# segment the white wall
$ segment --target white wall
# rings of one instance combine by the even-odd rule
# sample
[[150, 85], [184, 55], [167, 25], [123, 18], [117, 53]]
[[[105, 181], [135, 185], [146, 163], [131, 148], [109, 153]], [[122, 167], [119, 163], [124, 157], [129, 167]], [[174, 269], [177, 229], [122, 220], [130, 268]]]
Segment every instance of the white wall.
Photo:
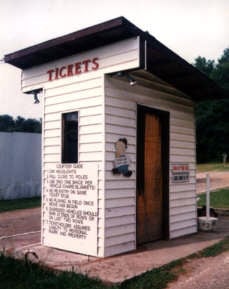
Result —
[[[137, 38], [133, 38], [76, 55], [23, 71], [22, 82], [23, 92], [38, 88], [44, 88], [42, 172], [43, 172], [43, 199], [42, 228], [42, 243], [46, 245], [46, 238], [49, 228], [49, 220], [48, 203], [49, 193], [47, 185], [49, 170], [61, 162], [61, 135], [62, 131], [61, 118], [62, 113], [73, 111], [79, 111], [79, 163], [95, 163], [98, 167], [98, 205], [97, 256], [104, 257], [136, 249], [136, 121], [137, 103], [170, 112], [170, 165], [175, 162], [189, 163], [190, 173], [190, 182], [186, 184], [170, 184], [170, 238], [196, 232], [195, 166], [195, 136], [193, 102], [180, 92], [157, 79], [148, 73], [141, 71], [142, 79], [136, 86], [130, 88], [128, 83], [111, 77], [103, 76], [106, 74], [127, 69], [139, 69], [139, 42]], [[92, 57], [98, 57], [100, 65], [98, 70], [56, 80], [48, 81], [47, 70]], [[128, 137], [128, 153], [132, 160], [132, 177], [121, 180], [111, 173], [115, 151], [114, 144], [120, 137]], [[54, 242], [47, 245], [56, 246], [55, 238], [59, 237], [55, 235]], [[145, 76], [152, 79], [146, 80]], [[74, 251], [79, 252], [76, 247]]]
[[[62, 141], [61, 136], [62, 130], [61, 117], [62, 113], [73, 111], [79, 111], [79, 162], [84, 163], [94, 163], [98, 165], [98, 222], [98, 235], [97, 233], [98, 246], [97, 255], [103, 257], [104, 253], [104, 162], [105, 151], [104, 140], [105, 131], [104, 118], [105, 107], [104, 100], [104, 74], [139, 67], [139, 38], [131, 38], [109, 45], [52, 62], [23, 71], [22, 78], [22, 88], [24, 92], [39, 88], [44, 88], [43, 99], [43, 133], [42, 150], [43, 196], [43, 200], [49, 196], [46, 181], [48, 177], [49, 170], [54, 168], [56, 164], [61, 163], [61, 145]], [[91, 70], [86, 73], [63, 78], [57, 80], [49, 81], [47, 71], [54, 68], [73, 63], [86, 59], [98, 57], [99, 69], [94, 71]], [[48, 230], [49, 214], [43, 207], [49, 204], [45, 200], [42, 206], [43, 210], [42, 229], [42, 243], [46, 245], [49, 234]], [[50, 241], [47, 245], [57, 246], [57, 242], [53, 240], [52, 245]], [[75, 251], [80, 253], [76, 245]], [[55, 235], [54, 239], [60, 237]]]
[[[106, 151], [105, 166], [106, 170], [105, 187], [105, 256], [116, 254], [132, 250], [136, 248], [136, 179], [136, 136], [137, 104], [138, 104], [170, 112], [170, 148], [169, 152], [170, 158], [170, 171], [173, 163], [185, 163], [189, 165], [190, 175], [189, 183], [173, 184], [170, 177], [169, 192], [169, 205], [170, 209], [169, 216], [170, 238], [174, 238], [180, 236], [197, 232], [196, 205], [196, 193], [195, 164], [196, 160], [195, 151], [195, 127], [193, 106], [193, 102], [184, 96], [180, 97], [181, 93], [168, 85], [160, 83], [156, 78], [146, 83], [144, 79], [139, 79], [136, 86], [131, 87], [127, 81], [107, 77], [105, 83], [105, 89], [106, 109], [105, 113], [106, 133]], [[127, 153], [132, 160], [131, 168], [134, 174], [129, 178], [121, 178], [112, 174], [112, 170], [115, 153], [115, 148], [114, 144], [118, 139], [126, 137], [128, 141], [128, 148]]]
[[10, 199], [30, 197], [36, 196], [40, 196], [41, 192], [41, 134], [33, 133], [28, 133], [16, 132], [10, 133], [4, 132], [0, 132], [0, 199]]

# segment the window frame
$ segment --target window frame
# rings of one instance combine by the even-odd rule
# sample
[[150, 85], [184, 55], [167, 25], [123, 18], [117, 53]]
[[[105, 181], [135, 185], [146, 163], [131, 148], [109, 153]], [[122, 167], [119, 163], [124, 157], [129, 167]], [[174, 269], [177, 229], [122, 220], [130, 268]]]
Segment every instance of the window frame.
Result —
[[[72, 164], [79, 163], [79, 112], [78, 110], [74, 110], [72, 111], [62, 112], [61, 115], [61, 163], [66, 164]], [[71, 162], [64, 160], [66, 159], [65, 154], [65, 115], [72, 114], [74, 113], [77, 113], [77, 142], [76, 140], [77, 150], [76, 161], [71, 161]]]

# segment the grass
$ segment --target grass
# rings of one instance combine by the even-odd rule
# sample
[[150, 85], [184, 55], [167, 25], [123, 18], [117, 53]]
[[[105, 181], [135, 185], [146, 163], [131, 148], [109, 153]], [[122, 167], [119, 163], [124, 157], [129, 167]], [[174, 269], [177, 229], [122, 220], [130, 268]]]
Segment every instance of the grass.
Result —
[[[229, 207], [229, 188], [223, 188], [225, 189], [220, 189], [216, 191], [210, 193], [210, 203], [211, 207], [216, 208], [224, 208], [228, 209]], [[201, 198], [200, 199], [198, 202], [198, 206], [202, 206], [206, 204], [206, 194], [204, 193], [197, 196]]]
[[32, 198], [27, 198], [11, 200], [0, 200], [0, 212], [4, 212], [9, 211], [20, 209], [24, 209], [38, 207], [41, 205], [41, 198], [39, 197], [34, 197]]
[[199, 254], [200, 257], [213, 257], [220, 254], [225, 251], [228, 251], [229, 249], [229, 237], [226, 237], [225, 239], [220, 242], [216, 243], [216, 244], [202, 250]]
[[82, 275], [77, 274], [70, 272], [64, 272], [57, 274], [52, 271], [39, 266], [36, 264], [28, 263], [24, 261], [20, 260], [16, 260], [10, 257], [6, 257], [2, 255], [0, 257], [0, 280], [1, 288], [8, 289], [73, 289], [104, 289], [108, 287], [104, 285], [99, 281], [90, 279]]
[[184, 261], [184, 260], [180, 259], [182, 260], [177, 260], [170, 263], [164, 266], [157, 268], [156, 268], [141, 275], [133, 278], [129, 280], [123, 282], [119, 287], [121, 289], [162, 289], [166, 288], [168, 283], [177, 279], [179, 275], [182, 271], [181, 269], [183, 265]]
[[229, 171], [229, 163], [227, 163], [224, 167], [223, 163], [207, 163], [205, 164], [197, 164], [197, 172], [205, 172], [216, 171], [218, 172]]
[[[162, 267], [154, 269], [115, 286], [108, 286], [97, 280], [88, 278], [82, 275], [71, 272], [64, 272], [58, 273], [42, 267], [36, 264], [29, 263], [21, 260], [16, 260], [10, 257], [0, 255], [0, 280], [1, 288], [8, 289], [88, 289], [162, 289], [166, 288], [168, 283], [177, 279], [179, 275], [185, 272], [184, 266], [190, 259], [215, 256], [229, 249], [229, 236], [213, 246], [209, 247], [198, 253], [182, 259], [174, 261]], [[16, 276], [16, 278], [12, 278], [12, 276]]]

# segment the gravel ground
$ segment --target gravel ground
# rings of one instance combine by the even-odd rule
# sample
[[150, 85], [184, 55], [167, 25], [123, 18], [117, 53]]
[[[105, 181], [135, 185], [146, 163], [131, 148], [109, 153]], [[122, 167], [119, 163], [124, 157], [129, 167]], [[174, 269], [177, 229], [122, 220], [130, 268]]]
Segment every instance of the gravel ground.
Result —
[[225, 289], [229, 289], [229, 252], [227, 251], [215, 257], [211, 257], [198, 259], [194, 259], [188, 262], [184, 267], [186, 273], [180, 275], [180, 276], [176, 282], [170, 283], [167, 289]]
[[[168, 288], [169, 289], [229, 289], [229, 251], [215, 257], [192, 260], [185, 266], [186, 273], [181, 275], [177, 281], [170, 284]], [[8, 235], [12, 235], [25, 232], [37, 231], [40, 230], [41, 215], [39, 207], [34, 209], [23, 210], [1, 213], [0, 218], [0, 236]], [[211, 182], [211, 186], [212, 190], [225, 187], [229, 187], [229, 172], [210, 172]], [[197, 193], [205, 192], [205, 179], [206, 173], [197, 174]], [[29, 235], [27, 239], [23, 238], [18, 243], [22, 246], [32, 243], [40, 242], [40, 233], [33, 235]], [[9, 247], [4, 242], [0, 242], [0, 247]], [[28, 223], [28, 214], [30, 216], [30, 220]], [[9, 244], [11, 248], [15, 244]]]
[[[229, 187], [229, 172], [209, 172], [210, 178], [211, 191], [212, 190], [214, 190], [222, 188]], [[206, 191], [206, 173], [198, 173], [197, 176], [197, 194], [202, 193]]]
[[[167, 288], [168, 289], [229, 289], [229, 252], [225, 252], [215, 257], [203, 258], [190, 260], [184, 267], [185, 273], [180, 275], [177, 281], [170, 284]], [[210, 175], [211, 191], [222, 188], [229, 187], [229, 172], [210, 172], [209, 175]], [[197, 194], [205, 192], [206, 188], [206, 173], [197, 173]]]

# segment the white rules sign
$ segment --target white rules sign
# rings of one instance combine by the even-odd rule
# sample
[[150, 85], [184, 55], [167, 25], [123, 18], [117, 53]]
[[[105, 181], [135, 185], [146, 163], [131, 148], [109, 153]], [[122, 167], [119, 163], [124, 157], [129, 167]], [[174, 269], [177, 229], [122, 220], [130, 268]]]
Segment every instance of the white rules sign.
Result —
[[97, 255], [97, 234], [98, 212], [98, 190], [97, 186], [98, 180], [98, 166], [95, 164], [87, 164], [55, 164], [44, 173], [43, 196], [42, 214], [43, 218], [42, 222], [43, 226], [43, 244], [52, 247], [89, 255]]

